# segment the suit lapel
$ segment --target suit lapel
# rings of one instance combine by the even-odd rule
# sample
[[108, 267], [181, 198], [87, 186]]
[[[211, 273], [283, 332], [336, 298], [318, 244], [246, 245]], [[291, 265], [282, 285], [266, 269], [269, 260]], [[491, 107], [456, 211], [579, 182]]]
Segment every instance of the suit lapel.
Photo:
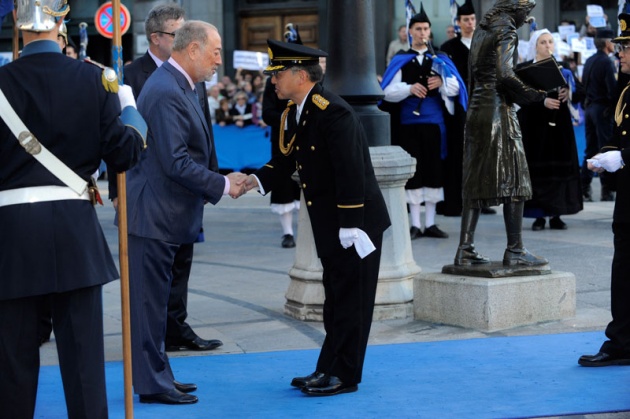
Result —
[[210, 131], [200, 105], [199, 98], [196, 93], [192, 90], [188, 81], [184, 75], [167, 61], [162, 66], [174, 76], [185, 96], [190, 103], [194, 110], [200, 120], [206, 134], [206, 139], [209, 146]]

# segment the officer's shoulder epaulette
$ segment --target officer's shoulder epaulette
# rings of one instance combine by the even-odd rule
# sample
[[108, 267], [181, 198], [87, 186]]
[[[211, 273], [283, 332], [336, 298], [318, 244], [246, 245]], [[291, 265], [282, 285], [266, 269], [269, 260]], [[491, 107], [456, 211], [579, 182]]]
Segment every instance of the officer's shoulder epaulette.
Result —
[[326, 109], [330, 103], [329, 101], [319, 94], [313, 94], [312, 99], [313, 103], [322, 110]]
[[110, 67], [105, 66], [102, 64], [87, 58], [83, 61], [98, 67], [102, 70], [102, 76], [101, 78], [104, 89], [109, 92], [114, 93], [118, 93], [118, 80], [117, 75], [114, 69]]

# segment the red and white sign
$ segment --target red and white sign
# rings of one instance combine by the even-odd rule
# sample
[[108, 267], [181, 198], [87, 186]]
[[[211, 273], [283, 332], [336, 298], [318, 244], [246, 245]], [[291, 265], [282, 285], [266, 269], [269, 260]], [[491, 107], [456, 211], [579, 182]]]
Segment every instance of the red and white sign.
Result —
[[[98, 32], [103, 36], [110, 39], [113, 37], [114, 25], [112, 2], [106, 2], [97, 9], [95, 16], [95, 26]], [[131, 24], [131, 17], [128, 8], [121, 4], [120, 7], [120, 15], [121, 35], [127, 32]]]

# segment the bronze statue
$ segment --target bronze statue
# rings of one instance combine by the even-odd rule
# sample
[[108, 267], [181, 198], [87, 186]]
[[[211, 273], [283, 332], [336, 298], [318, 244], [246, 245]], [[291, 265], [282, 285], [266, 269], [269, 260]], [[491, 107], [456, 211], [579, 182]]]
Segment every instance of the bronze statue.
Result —
[[526, 250], [522, 242], [522, 223], [524, 202], [532, 197], [532, 189], [518, 121], [514, 104], [523, 104], [544, 100], [545, 93], [528, 86], [517, 77], [513, 70], [518, 58], [518, 39], [516, 30], [524, 24], [535, 5], [535, 0], [497, 0], [494, 5], [485, 15], [474, 33], [471, 48], [469, 66], [471, 96], [466, 119], [463, 168], [463, 211], [459, 246], [454, 261], [454, 265], [469, 265], [489, 263], [489, 259], [481, 255], [475, 250], [474, 235], [481, 208], [503, 204], [504, 219], [507, 236], [507, 246], [503, 259], [503, 266], [535, 266], [547, 264], [547, 260], [532, 254]]

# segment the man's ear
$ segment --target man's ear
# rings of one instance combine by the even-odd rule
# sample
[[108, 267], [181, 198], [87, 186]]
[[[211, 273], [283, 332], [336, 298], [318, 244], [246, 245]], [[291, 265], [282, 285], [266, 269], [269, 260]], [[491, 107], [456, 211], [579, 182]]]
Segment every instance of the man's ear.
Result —
[[150, 40], [151, 44], [156, 45], [158, 45], [158, 38], [159, 34], [154, 32], [155, 33], [150, 34]]
[[188, 45], [187, 49], [189, 57], [194, 60], [198, 58], [200, 53], [200, 46], [199, 42], [193, 41]]

